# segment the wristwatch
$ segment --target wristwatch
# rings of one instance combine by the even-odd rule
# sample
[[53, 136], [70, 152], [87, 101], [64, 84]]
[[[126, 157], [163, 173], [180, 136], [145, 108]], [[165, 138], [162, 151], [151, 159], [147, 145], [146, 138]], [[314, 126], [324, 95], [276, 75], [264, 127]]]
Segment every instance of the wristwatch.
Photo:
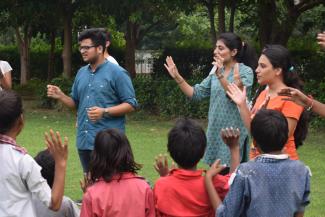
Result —
[[103, 116], [106, 117], [110, 117], [110, 114], [108, 110], [110, 108], [104, 108]]

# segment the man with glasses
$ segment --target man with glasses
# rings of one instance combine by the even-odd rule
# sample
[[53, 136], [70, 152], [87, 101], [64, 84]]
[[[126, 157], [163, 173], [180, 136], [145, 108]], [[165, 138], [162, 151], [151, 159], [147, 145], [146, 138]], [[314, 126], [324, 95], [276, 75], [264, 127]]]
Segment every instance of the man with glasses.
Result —
[[90, 154], [94, 146], [94, 138], [99, 131], [109, 128], [116, 128], [125, 131], [125, 114], [134, 111], [137, 106], [134, 89], [130, 78], [127, 71], [121, 67], [106, 60], [104, 56], [104, 51], [106, 47], [106, 36], [98, 29], [86, 29], [78, 36], [79, 48], [83, 60], [89, 64], [80, 68], [75, 78], [70, 97], [63, 93], [59, 87], [52, 85], [47, 85], [47, 96], [59, 100], [68, 107], [77, 109], [77, 121], [78, 125], [77, 132], [77, 145], [79, 157], [85, 174], [89, 171]]

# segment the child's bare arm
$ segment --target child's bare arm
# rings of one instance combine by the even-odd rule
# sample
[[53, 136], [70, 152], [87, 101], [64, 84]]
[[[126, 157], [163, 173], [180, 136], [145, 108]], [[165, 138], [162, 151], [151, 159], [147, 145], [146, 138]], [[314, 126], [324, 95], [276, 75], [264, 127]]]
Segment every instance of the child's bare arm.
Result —
[[49, 208], [55, 211], [59, 210], [59, 209], [61, 205], [64, 193], [65, 176], [66, 170], [67, 161], [68, 153], [68, 140], [66, 136], [63, 143], [60, 135], [59, 132], [54, 133], [52, 129], [49, 136], [46, 132], [45, 135], [45, 141], [51, 154], [52, 154], [55, 161], [55, 175], [51, 195], [52, 195], [51, 199], [51, 203]]
[[79, 180], [80, 182], [80, 187], [84, 194], [85, 193], [86, 193], [87, 188], [91, 185], [93, 184], [91, 180], [90, 173], [86, 173], [88, 174], [84, 175], [84, 179], [83, 180]]
[[304, 216], [304, 212], [299, 212], [295, 213], [294, 217], [303, 217]]
[[220, 198], [214, 186], [213, 181], [213, 177], [222, 171], [224, 168], [221, 164], [220, 166], [220, 159], [218, 159], [211, 165], [210, 169], [206, 172], [205, 179], [205, 186], [208, 193], [209, 198], [214, 210], [216, 210], [218, 206], [222, 203]]
[[230, 151], [231, 155], [231, 162], [230, 169], [230, 173], [233, 173], [240, 163], [240, 151], [239, 142], [240, 132], [238, 128], [237, 129], [233, 129], [232, 127], [230, 128], [222, 129], [221, 132], [221, 136], [224, 142], [228, 147]]

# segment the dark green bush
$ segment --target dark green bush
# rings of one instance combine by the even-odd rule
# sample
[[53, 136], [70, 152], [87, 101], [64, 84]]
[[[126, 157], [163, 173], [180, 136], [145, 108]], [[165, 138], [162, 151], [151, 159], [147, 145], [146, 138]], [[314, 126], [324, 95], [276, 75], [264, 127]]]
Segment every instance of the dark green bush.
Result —
[[46, 92], [46, 82], [41, 80], [42, 79], [35, 78], [31, 78], [27, 85], [14, 85], [13, 89], [19, 93], [21, 95], [25, 97], [29, 97], [40, 96], [45, 90]]
[[194, 76], [197, 77], [203, 77], [207, 76], [212, 67], [213, 57], [213, 50], [209, 49], [185, 48], [166, 48], [162, 53], [160, 57], [154, 60], [153, 70], [154, 72], [154, 77], [165, 78], [169, 76], [164, 66], [166, 56], [172, 56], [175, 63], [178, 69], [182, 76], [188, 79]]
[[[307, 83], [305, 83], [305, 93], [310, 94], [316, 99], [321, 102], [325, 103], [325, 81], [320, 82], [313, 80], [311, 80]], [[311, 123], [313, 126], [320, 127], [325, 127], [325, 122], [324, 118], [322, 118], [315, 114], [312, 115]]]
[[[57, 77], [53, 79], [49, 82], [49, 84], [58, 86], [66, 95], [69, 95], [71, 91], [71, 88], [73, 83], [73, 79], [68, 79], [61, 76], [62, 77]], [[46, 85], [44, 85], [44, 89], [39, 94], [40, 100], [40, 104], [39, 106], [43, 108], [54, 108], [57, 104], [57, 100], [47, 97], [47, 89]]]
[[[141, 76], [137, 76], [133, 81], [133, 84], [136, 92], [136, 96], [140, 106], [140, 108], [148, 112], [165, 116], [175, 117], [180, 116], [184, 116], [196, 118], [204, 118], [207, 116], [208, 108], [208, 99], [200, 102], [191, 102], [182, 92], [179, 88], [175, 81], [167, 79], [156, 78], [149, 75], [145, 75]], [[197, 80], [189, 80], [189, 83], [193, 84], [201, 81], [196, 79]]]

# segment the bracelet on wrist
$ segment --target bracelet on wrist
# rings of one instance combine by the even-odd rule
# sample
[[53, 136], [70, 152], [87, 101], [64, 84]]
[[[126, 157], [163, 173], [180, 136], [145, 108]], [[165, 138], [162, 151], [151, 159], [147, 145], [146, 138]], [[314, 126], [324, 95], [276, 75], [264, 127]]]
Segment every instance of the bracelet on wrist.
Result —
[[176, 79], [176, 81], [178, 85], [182, 84], [184, 81], [183, 77], [181, 81], [177, 81]]
[[313, 107], [314, 103], [313, 97], [310, 95], [308, 95], [309, 102], [308, 105], [309, 105], [306, 109], [307, 111], [311, 111]]
[[224, 76], [224, 75], [220, 73], [217, 73], [216, 75], [219, 80], [225, 77]]

